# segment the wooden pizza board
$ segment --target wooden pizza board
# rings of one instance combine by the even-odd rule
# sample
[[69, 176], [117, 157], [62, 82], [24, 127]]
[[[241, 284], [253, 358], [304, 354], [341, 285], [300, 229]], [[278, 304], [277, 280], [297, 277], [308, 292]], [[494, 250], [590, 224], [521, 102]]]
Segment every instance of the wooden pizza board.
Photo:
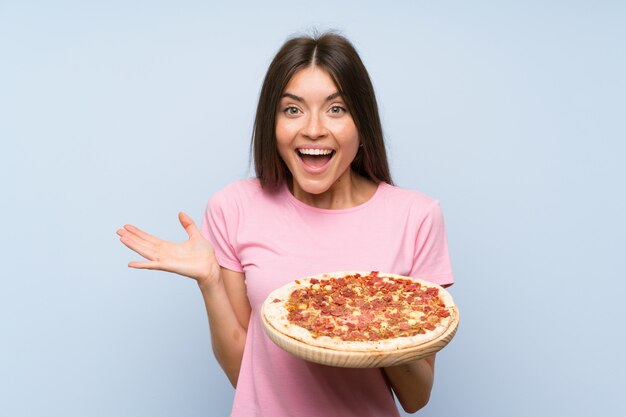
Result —
[[379, 352], [343, 351], [313, 346], [290, 337], [278, 331], [265, 319], [264, 314], [261, 314], [263, 324], [266, 332], [271, 340], [278, 346], [297, 357], [308, 361], [331, 366], [351, 368], [373, 368], [400, 365], [434, 354], [445, 347], [449, 343], [456, 333], [459, 321], [459, 315], [457, 307], [449, 307], [454, 313], [448, 329], [438, 337], [428, 342], [412, 347], [405, 348], [394, 351]]

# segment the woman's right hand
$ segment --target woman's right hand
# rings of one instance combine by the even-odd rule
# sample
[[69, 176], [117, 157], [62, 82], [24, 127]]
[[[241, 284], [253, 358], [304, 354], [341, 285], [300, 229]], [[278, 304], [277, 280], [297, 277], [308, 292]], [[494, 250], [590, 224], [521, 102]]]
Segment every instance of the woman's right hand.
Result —
[[127, 225], [117, 231], [122, 243], [132, 250], [147, 259], [147, 261], [130, 262], [128, 266], [132, 268], [160, 270], [170, 272], [189, 277], [196, 280], [200, 286], [210, 286], [217, 283], [220, 278], [220, 268], [217, 262], [212, 245], [203, 237], [191, 218], [182, 212], [178, 216], [181, 224], [190, 238], [182, 243], [175, 243], [159, 239], [131, 225]]

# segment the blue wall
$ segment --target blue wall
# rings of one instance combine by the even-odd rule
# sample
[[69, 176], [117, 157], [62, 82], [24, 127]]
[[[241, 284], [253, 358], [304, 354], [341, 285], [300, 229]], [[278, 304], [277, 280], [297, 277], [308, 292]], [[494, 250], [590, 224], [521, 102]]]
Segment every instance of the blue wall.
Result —
[[207, 198], [226, 183], [250, 175], [248, 150], [252, 120], [261, 81], [270, 59], [288, 34], [313, 28], [337, 28], [353, 40], [369, 69], [378, 94], [395, 182], [439, 198], [444, 210], [457, 284], [451, 288], [463, 316], [457, 337], [438, 357], [436, 385], [422, 416], [625, 416], [626, 408], [618, 398], [626, 388], [622, 333], [626, 224], [625, 170], [626, 7], [622, 1], [438, 2], [275, 2], [232, 2], [218, 6], [199, 1], [136, 1], [86, 2], [0, 1], [0, 179], [2, 224], [0, 285], [0, 416], [227, 416], [234, 393], [213, 357], [202, 299], [193, 281], [163, 273], [129, 270], [126, 263], [138, 258], [117, 241], [116, 228], [132, 222], [163, 238], [184, 240], [175, 215], [181, 209], [199, 220]]

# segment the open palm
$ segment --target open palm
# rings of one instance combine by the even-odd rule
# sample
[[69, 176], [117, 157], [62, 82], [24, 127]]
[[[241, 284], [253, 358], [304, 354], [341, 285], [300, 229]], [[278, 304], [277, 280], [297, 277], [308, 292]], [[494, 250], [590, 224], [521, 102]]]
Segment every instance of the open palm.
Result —
[[117, 231], [122, 243], [146, 259], [148, 261], [129, 262], [128, 267], [140, 269], [149, 269], [166, 271], [193, 278], [200, 283], [215, 282], [219, 277], [219, 266], [216, 260], [213, 247], [202, 235], [190, 217], [181, 212], [178, 217], [181, 224], [190, 238], [182, 243], [176, 243], [160, 239], [147, 233], [132, 225], [126, 225]]

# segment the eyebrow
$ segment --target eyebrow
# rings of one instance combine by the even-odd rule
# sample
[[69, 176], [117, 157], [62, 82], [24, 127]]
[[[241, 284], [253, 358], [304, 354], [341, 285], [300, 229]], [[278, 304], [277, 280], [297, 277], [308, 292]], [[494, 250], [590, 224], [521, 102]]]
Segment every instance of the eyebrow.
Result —
[[[297, 101], [303, 103], [305, 102], [304, 98], [301, 97], [291, 93], [286, 92], [280, 97], [282, 98], [287, 97]], [[325, 102], [327, 102], [333, 100], [338, 97], [342, 97], [344, 95], [340, 92], [336, 92], [326, 97]]]

